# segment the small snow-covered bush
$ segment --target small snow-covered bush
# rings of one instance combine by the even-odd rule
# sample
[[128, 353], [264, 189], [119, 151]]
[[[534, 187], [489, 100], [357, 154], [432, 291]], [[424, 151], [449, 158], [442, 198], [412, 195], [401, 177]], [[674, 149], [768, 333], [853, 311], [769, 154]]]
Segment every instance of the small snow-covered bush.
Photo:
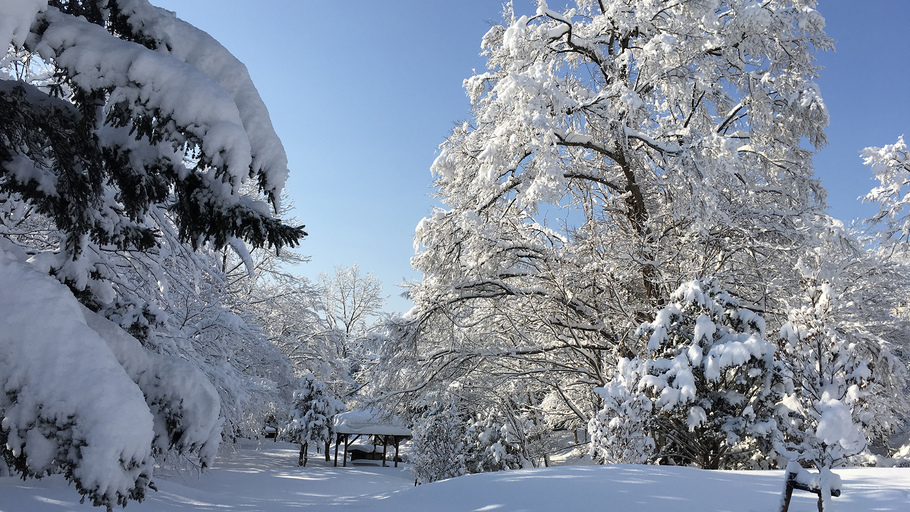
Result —
[[827, 269], [817, 260], [815, 266], [802, 264], [804, 295], [802, 302], [789, 310], [787, 323], [782, 326], [780, 332], [782, 358], [792, 381], [792, 390], [779, 405], [777, 413], [782, 439], [777, 448], [790, 459], [812, 464], [820, 469], [836, 467], [845, 463], [846, 459], [863, 451], [882, 416], [894, 416], [893, 411], [881, 410], [883, 403], [898, 403], [894, 398], [877, 396], [883, 390], [877, 384], [876, 367], [888, 363], [893, 357], [880, 340], [862, 331], [860, 327], [839, 319], [842, 308], [850, 306], [841, 303], [835, 289], [836, 275], [825, 276]]
[[648, 431], [648, 427], [652, 411], [652, 402], [647, 396], [636, 391], [639, 375], [640, 365], [623, 358], [619, 363], [616, 376], [612, 382], [602, 388], [595, 388], [595, 392], [603, 399], [603, 406], [588, 423], [588, 430], [591, 438], [590, 455], [595, 462], [609, 464], [642, 464], [647, 462], [652, 455], [655, 446], [654, 441]]
[[466, 463], [468, 472], [474, 473], [487, 472], [511, 469], [519, 469], [526, 466], [522, 451], [522, 440], [514, 426], [494, 412], [480, 414], [468, 425], [465, 436], [466, 440]]

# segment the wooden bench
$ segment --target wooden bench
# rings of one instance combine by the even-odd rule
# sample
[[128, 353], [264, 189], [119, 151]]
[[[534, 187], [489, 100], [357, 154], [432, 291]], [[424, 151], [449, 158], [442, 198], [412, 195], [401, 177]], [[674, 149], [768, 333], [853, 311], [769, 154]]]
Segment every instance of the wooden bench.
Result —
[[[824, 503], [821, 486], [814, 484], [811, 485], [805, 482], [801, 481], [798, 477], [800, 473], [806, 474], [809, 473], [802, 469], [799, 473], [794, 471], [788, 466], [786, 474], [785, 492], [782, 500], [780, 512], [788, 512], [790, 501], [794, 490], [800, 490], [813, 493], [818, 496], [818, 512], [824, 512]], [[839, 497], [841, 493], [841, 489], [832, 487], [830, 493], [832, 497]]]

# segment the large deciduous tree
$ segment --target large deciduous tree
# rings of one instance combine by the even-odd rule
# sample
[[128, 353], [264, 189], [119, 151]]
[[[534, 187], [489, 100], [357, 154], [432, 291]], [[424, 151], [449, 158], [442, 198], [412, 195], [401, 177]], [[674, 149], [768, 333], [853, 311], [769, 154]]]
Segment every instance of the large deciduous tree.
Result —
[[397, 353], [387, 359], [398, 368], [413, 363], [400, 382], [388, 384], [406, 395], [423, 392], [438, 383], [458, 382], [474, 390], [520, 379], [535, 390], [515, 403], [556, 404], [583, 426], [597, 406], [591, 388], [608, 383], [620, 358], [636, 356], [635, 328], [668, 301], [670, 293], [682, 283], [701, 276], [714, 276], [746, 306], [760, 310], [773, 308], [780, 289], [796, 286], [795, 262], [801, 248], [812, 241], [813, 225], [823, 212], [825, 191], [811, 174], [811, 148], [824, 144], [827, 112], [815, 83], [814, 53], [832, 46], [813, 1], [685, 1], [581, 0], [559, 13], [542, 1], [534, 15], [519, 15], [507, 4], [504, 22], [491, 28], [481, 42], [488, 69], [464, 81], [473, 106], [472, 120], [456, 127], [433, 165], [439, 199], [445, 204], [417, 226], [413, 264], [425, 277], [409, 291], [417, 308], [397, 328]]
[[262, 102], [243, 65], [207, 34], [143, 0], [0, 0], [0, 40], [9, 46], [0, 64], [0, 192], [0, 299], [4, 328], [0, 334], [0, 453], [9, 468], [26, 477], [62, 472], [91, 503], [109, 507], [146, 496], [155, 462], [176, 454], [206, 465], [213, 460], [225, 419], [233, 429], [246, 413], [236, 409], [282, 369], [258, 329], [233, 312], [226, 270], [217, 265], [218, 250], [229, 247], [250, 262], [247, 247], [276, 249], [295, 245], [305, 233], [274, 214], [287, 174], [286, 156]]

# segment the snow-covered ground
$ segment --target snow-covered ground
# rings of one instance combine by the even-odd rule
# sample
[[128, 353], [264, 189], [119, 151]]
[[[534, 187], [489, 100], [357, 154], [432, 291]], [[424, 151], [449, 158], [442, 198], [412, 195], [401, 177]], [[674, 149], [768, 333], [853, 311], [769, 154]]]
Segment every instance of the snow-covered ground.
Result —
[[[232, 456], [220, 458], [214, 468], [202, 475], [157, 476], [158, 492], [141, 504], [131, 503], [126, 510], [156, 512], [237, 511], [287, 512], [301, 510], [427, 512], [443, 511], [498, 512], [581, 510], [656, 512], [750, 511], [775, 512], [783, 483], [783, 471], [753, 472], [705, 471], [683, 467], [570, 465], [551, 468], [473, 475], [416, 487], [408, 469], [363, 465], [335, 468], [313, 452], [306, 468], [297, 468], [297, 448], [287, 443], [245, 443]], [[910, 468], [861, 468], [838, 470], [843, 479], [843, 496], [834, 500], [834, 511], [910, 511]], [[59, 476], [40, 480], [0, 479], [0, 512], [91, 512], [94, 507], [79, 504], [78, 495]], [[815, 496], [797, 491], [789, 509], [794, 512], [815, 512]]]

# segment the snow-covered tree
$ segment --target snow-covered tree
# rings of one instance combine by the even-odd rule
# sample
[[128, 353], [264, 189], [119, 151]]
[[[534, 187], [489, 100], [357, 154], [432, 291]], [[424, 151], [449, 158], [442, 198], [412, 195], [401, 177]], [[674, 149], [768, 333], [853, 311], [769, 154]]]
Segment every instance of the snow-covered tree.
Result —
[[778, 407], [776, 415], [782, 437], [778, 439], [777, 450], [791, 460], [826, 470], [845, 464], [849, 457], [860, 453], [876, 440], [882, 448], [907, 409], [907, 399], [902, 395], [906, 382], [906, 367], [891, 353], [889, 343], [869, 327], [877, 321], [867, 314], [857, 319], [856, 309], [861, 290], [843, 261], [821, 248], [805, 257], [799, 268], [803, 275], [804, 296], [789, 309], [789, 320], [780, 330], [782, 363], [788, 370], [792, 389]]
[[[379, 319], [385, 299], [382, 295], [381, 282], [372, 273], [362, 274], [358, 265], [354, 263], [353, 267], [336, 266], [334, 272], [331, 276], [325, 273], [320, 274], [319, 278], [322, 294], [321, 311], [331, 329], [340, 330], [348, 337], [365, 334], [369, 326], [369, 321], [375, 321]], [[342, 351], [347, 350], [341, 346]]]
[[869, 166], [873, 174], [880, 184], [865, 196], [866, 201], [878, 203], [880, 211], [868, 222], [881, 228], [880, 244], [892, 251], [906, 252], [910, 238], [910, 211], [907, 207], [910, 202], [910, 153], [901, 135], [896, 143], [879, 147], [870, 147], [863, 150], [864, 163]]
[[592, 388], [607, 385], [620, 358], [636, 356], [634, 331], [682, 283], [707, 274], [736, 289], [743, 303], [767, 311], [799, 280], [792, 268], [803, 245], [813, 241], [813, 227], [824, 206], [825, 191], [812, 175], [808, 145], [824, 145], [827, 112], [815, 84], [814, 52], [832, 46], [812, 1], [643, 2], [628, 0], [582, 1], [558, 12], [541, 0], [535, 13], [520, 15], [508, 3], [503, 24], [492, 27], [481, 43], [488, 68], [464, 82], [473, 106], [472, 119], [453, 130], [432, 167], [441, 207], [417, 226], [413, 264], [425, 277], [409, 291], [415, 307], [401, 343], [414, 362], [411, 383], [397, 389], [417, 394], [442, 379], [456, 379], [470, 386], [490, 386], [520, 378], [558, 396], [584, 425], [596, 409]]
[[[295, 246], [303, 229], [283, 223], [273, 212], [287, 175], [285, 153], [244, 67], [210, 36], [143, 0], [64, 1], [6, 0], [0, 3], [0, 38], [10, 49], [0, 63], [0, 234], [8, 283], [2, 287], [4, 304], [18, 304], [0, 310], [5, 326], [2, 341], [0, 451], [8, 465], [25, 477], [62, 472], [93, 504], [109, 506], [143, 497], [150, 482], [152, 464], [175, 454], [196, 459], [203, 467], [213, 460], [224, 418], [231, 419], [229, 395], [243, 402], [252, 390], [270, 388], [267, 366], [277, 368], [266, 344], [243, 344], [239, 338], [258, 331], [232, 311], [222, 280], [225, 274], [210, 258], [227, 246], [248, 260], [248, 248]], [[60, 321], [41, 331], [29, 319], [59, 315]], [[68, 383], [58, 385], [48, 375], [66, 376]], [[49, 275], [67, 287], [48, 285]]]
[[344, 404], [327, 393], [324, 384], [316, 379], [313, 374], [308, 374], [300, 379], [297, 390], [293, 391], [293, 400], [290, 415], [290, 421], [285, 429], [285, 437], [291, 441], [300, 444], [299, 465], [305, 466], [307, 459], [307, 451], [309, 443], [325, 447], [326, 461], [329, 457], [329, 445], [333, 438], [333, 419], [336, 414], [344, 411]]
[[0, 337], [0, 453], [9, 468], [27, 478], [62, 472], [94, 505], [125, 504], [128, 499], [142, 500], [150, 484], [154, 462], [175, 455], [187, 457], [204, 466], [211, 464], [221, 439], [220, 401], [217, 391], [199, 370], [181, 357], [148, 350], [114, 323], [83, 307], [66, 287], [29, 264], [26, 252], [0, 237], [0, 285], [0, 303], [4, 324]]
[[368, 364], [379, 348], [376, 342], [381, 336], [383, 315], [382, 310], [385, 300], [379, 280], [371, 273], [364, 274], [356, 263], [351, 267], [337, 265], [332, 275], [321, 273], [318, 282], [318, 297], [314, 305], [323, 325], [315, 327], [307, 338], [307, 343], [325, 356], [320, 359], [333, 362], [335, 387], [346, 396], [354, 394], [367, 383]]
[[473, 473], [487, 472], [523, 468], [531, 465], [523, 455], [521, 434], [515, 424], [494, 411], [477, 414], [468, 424], [466, 429], [465, 462], [468, 472]]
[[415, 425], [408, 461], [417, 483], [422, 484], [464, 475], [467, 471], [465, 464], [465, 419], [460, 417], [455, 406], [434, 407]]
[[774, 424], [773, 409], [784, 390], [783, 378], [774, 357], [776, 347], [765, 339], [765, 321], [763, 317], [743, 307], [712, 279], [686, 282], [671, 297], [672, 302], [660, 310], [653, 321], [642, 325], [638, 331], [646, 342], [646, 355], [639, 356], [644, 367], [637, 383], [637, 391], [644, 391], [653, 400], [653, 413], [649, 422], [649, 429], [657, 444], [655, 456], [666, 461], [709, 469], [747, 467], [765, 464]]

